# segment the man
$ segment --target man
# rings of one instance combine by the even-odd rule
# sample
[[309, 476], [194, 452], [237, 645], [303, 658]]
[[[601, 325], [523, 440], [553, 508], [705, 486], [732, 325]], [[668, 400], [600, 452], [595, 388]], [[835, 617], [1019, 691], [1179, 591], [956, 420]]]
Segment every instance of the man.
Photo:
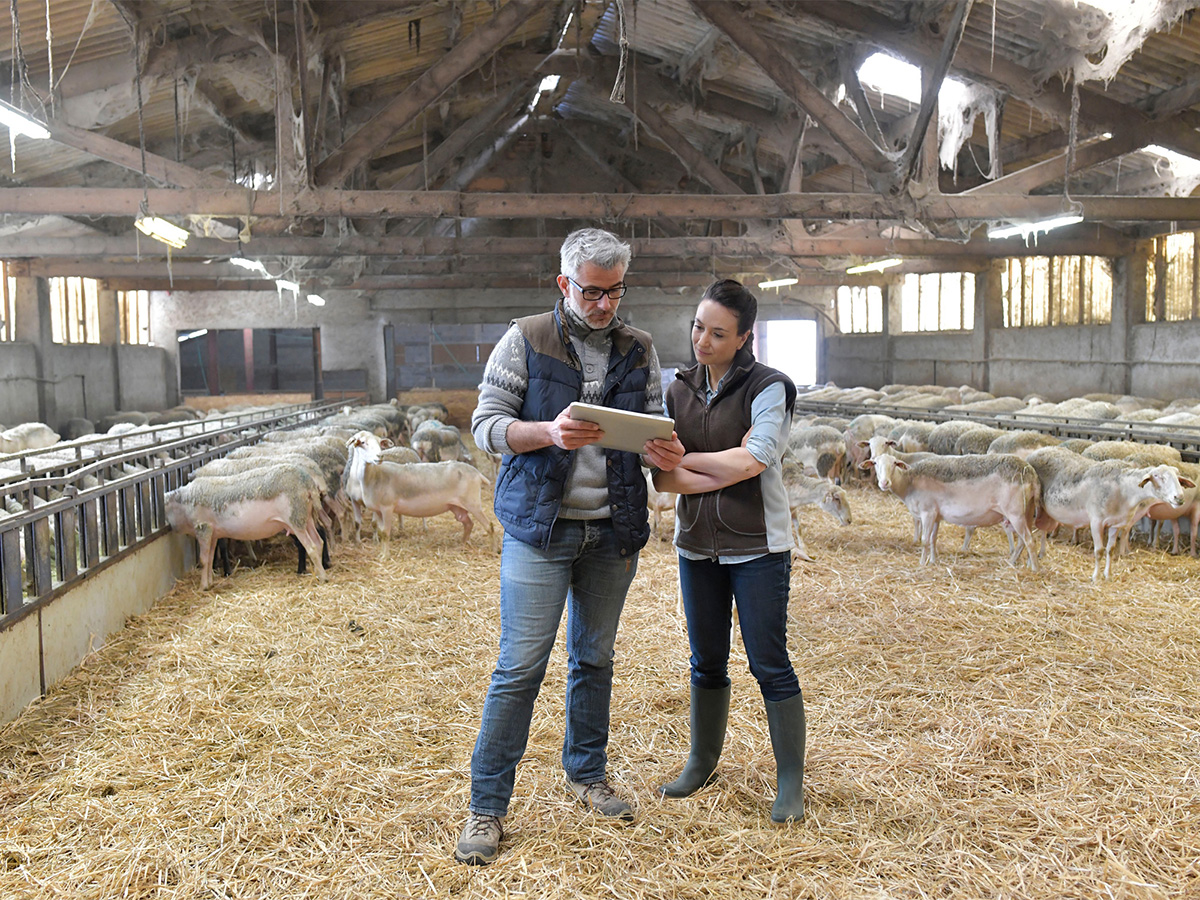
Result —
[[631, 249], [610, 232], [584, 228], [567, 236], [561, 248], [560, 300], [552, 311], [515, 320], [490, 355], [471, 428], [478, 447], [504, 456], [495, 486], [495, 511], [505, 529], [501, 566], [501, 635], [499, 656], [485, 701], [480, 732], [472, 758], [470, 812], [454, 854], [460, 862], [485, 866], [497, 857], [518, 763], [526, 749], [533, 709], [565, 605], [569, 604], [568, 665], [563, 765], [570, 790], [594, 813], [631, 822], [634, 809], [607, 784], [606, 769], [613, 652], [619, 617], [649, 531], [644, 464], [670, 471], [681, 460], [684, 448], [677, 439], [648, 441], [639, 455], [594, 447], [604, 434], [595, 423], [570, 419], [568, 406], [576, 400], [637, 412], [662, 413], [660, 366], [648, 333], [628, 326], [617, 316]]

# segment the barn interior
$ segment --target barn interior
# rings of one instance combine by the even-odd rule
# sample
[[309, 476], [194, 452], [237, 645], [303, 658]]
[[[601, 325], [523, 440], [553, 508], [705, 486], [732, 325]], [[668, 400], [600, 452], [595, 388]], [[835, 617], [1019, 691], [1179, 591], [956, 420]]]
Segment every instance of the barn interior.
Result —
[[[743, 722], [725, 778], [694, 808], [646, 801], [647, 822], [629, 835], [576, 822], [557, 794], [555, 708], [540, 711], [513, 864], [469, 877], [448, 860], [495, 630], [496, 557], [447, 519], [409, 527], [399, 561], [370, 545], [339, 544], [329, 584], [294, 576], [289, 548], [200, 592], [193, 545], [165, 527], [160, 497], [206, 459], [347, 405], [442, 398], [464, 431], [488, 355], [511, 321], [554, 304], [562, 238], [577, 227], [607, 227], [633, 247], [621, 317], [652, 333], [665, 374], [694, 363], [688, 325], [703, 287], [719, 277], [743, 280], [759, 297], [758, 353], [810, 394], [809, 412], [852, 413], [833, 386], [879, 395], [905, 385], [1046, 403], [1089, 398], [1200, 412], [1200, 23], [1190, 0], [10, 0], [0, 105], [10, 156], [0, 187], [0, 424], [103, 422], [129, 411], [230, 410], [208, 429], [159, 429], [151, 445], [126, 438], [91, 468], [108, 486], [35, 499], [31, 472], [62, 490], [84, 464], [0, 454], [5, 497], [28, 500], [0, 529], [0, 724], [0, 895], [366, 897], [419, 893], [649, 896], [1184, 896], [1198, 887], [1200, 785], [1189, 762], [1200, 730], [1194, 557], [1137, 550], [1095, 585], [1091, 548], [1061, 547], [1037, 575], [996, 564], [1008, 553], [998, 532], [939, 568], [918, 567], [902, 508], [864, 484], [849, 485], [857, 523], [841, 530], [816, 513], [803, 524], [812, 560], [793, 569], [793, 637], [813, 685], [812, 812], [806, 832], [764, 832], [760, 800], [771, 778], [751, 678], [735, 681]], [[669, 546], [655, 541], [644, 554], [641, 603], [628, 615], [620, 779], [647, 797], [686, 740], [686, 647]], [[1054, 434], [1162, 441], [1200, 458], [1200, 420], [1135, 435], [1150, 415], [1120, 423], [1056, 419]]]

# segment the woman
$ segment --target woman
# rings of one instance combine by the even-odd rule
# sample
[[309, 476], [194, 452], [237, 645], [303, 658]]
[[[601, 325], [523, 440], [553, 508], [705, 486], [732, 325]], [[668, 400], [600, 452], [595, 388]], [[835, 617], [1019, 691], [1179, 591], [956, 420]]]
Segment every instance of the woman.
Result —
[[757, 362], [750, 349], [757, 308], [755, 297], [738, 281], [722, 279], [706, 290], [696, 311], [691, 338], [698, 365], [678, 373], [666, 393], [666, 404], [686, 453], [675, 471], [654, 473], [656, 488], [681, 493], [676, 519], [676, 545], [691, 654], [691, 751], [681, 775], [660, 789], [668, 797], [686, 797], [710, 782], [723, 746], [730, 702], [729, 659], [732, 605], [736, 601], [749, 666], [763, 694], [777, 770], [777, 796], [770, 815], [773, 822], [783, 823], [803, 817], [804, 707], [799, 684], [787, 654], [786, 634], [792, 543], [787, 497], [779, 461], [786, 444], [797, 389], [786, 375]]

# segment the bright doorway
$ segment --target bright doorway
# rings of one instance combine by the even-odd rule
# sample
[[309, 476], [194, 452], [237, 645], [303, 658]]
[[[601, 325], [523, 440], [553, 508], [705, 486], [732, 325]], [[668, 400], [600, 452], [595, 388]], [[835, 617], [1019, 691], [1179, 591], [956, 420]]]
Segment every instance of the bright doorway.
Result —
[[797, 386], [814, 385], [817, 379], [817, 323], [813, 320], [773, 320], [759, 323], [756, 336], [756, 355], [762, 362], [787, 374]]

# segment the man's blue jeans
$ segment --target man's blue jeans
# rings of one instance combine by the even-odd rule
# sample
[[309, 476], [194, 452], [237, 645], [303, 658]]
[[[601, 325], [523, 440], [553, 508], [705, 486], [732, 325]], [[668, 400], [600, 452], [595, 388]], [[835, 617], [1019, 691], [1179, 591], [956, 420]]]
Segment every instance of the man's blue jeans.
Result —
[[506, 816], [517, 766], [526, 749], [533, 710], [564, 609], [568, 603], [566, 711], [562, 763], [569, 779], [588, 784], [605, 778], [615, 636], [626, 595], [637, 569], [637, 557], [621, 557], [610, 520], [557, 520], [548, 550], [543, 551], [505, 535], [501, 563], [501, 635], [499, 656], [483, 708], [482, 724], [471, 762], [472, 783], [470, 809], [480, 815]]
[[717, 689], [729, 686], [728, 668], [733, 603], [736, 599], [741, 631], [751, 673], [758, 682], [764, 699], [774, 701], [784, 700], [799, 693], [799, 684], [788, 656], [786, 642], [791, 563], [790, 552], [784, 551], [741, 563], [721, 564], [713, 560], [694, 561], [679, 556], [680, 586], [686, 618], [691, 655], [691, 684], [701, 688]]

